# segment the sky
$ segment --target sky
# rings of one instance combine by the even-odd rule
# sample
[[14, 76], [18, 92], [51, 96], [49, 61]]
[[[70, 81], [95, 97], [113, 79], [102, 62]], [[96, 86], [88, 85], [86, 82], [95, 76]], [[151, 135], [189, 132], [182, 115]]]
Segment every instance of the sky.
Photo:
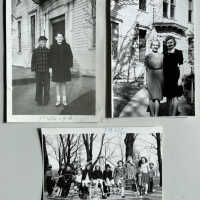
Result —
[[[148, 129], [139, 129], [135, 130], [130, 128], [128, 129], [112, 128], [114, 129], [107, 129], [105, 132], [105, 129], [96, 129], [92, 130], [88, 129], [77, 129], [74, 131], [70, 131], [75, 129], [73, 129], [67, 130], [69, 129], [55, 129], [43, 130], [43, 134], [45, 134], [47, 140], [55, 147], [57, 147], [56, 136], [57, 138], [58, 134], [62, 134], [66, 135], [69, 133], [77, 134], [88, 133], [93, 133], [97, 134], [93, 147], [93, 159], [94, 161], [99, 152], [101, 142], [101, 138], [103, 133], [106, 132], [105, 139], [104, 138], [105, 143], [103, 147], [102, 154], [102, 156], [104, 156], [106, 151], [108, 156], [109, 154], [111, 158], [111, 163], [109, 164], [116, 164], [118, 160], [122, 160], [122, 156], [125, 157], [125, 148], [124, 139], [126, 135], [126, 133], [137, 133], [137, 137], [135, 142], [134, 145], [134, 150], [135, 150], [140, 153], [140, 156], [144, 156], [148, 158], [149, 161], [155, 163], [155, 167], [157, 164], [157, 158], [155, 150], [150, 150], [149, 147], [152, 146], [156, 147], [156, 142], [154, 138], [151, 134], [152, 133], [159, 132], [163, 132], [159, 128], [152, 130], [150, 128], [148, 133]], [[49, 161], [53, 168], [53, 169], [57, 170], [59, 168], [58, 163], [53, 155], [54, 155], [52, 148], [48, 145], [47, 146], [47, 150], [49, 157]], [[80, 153], [83, 167], [86, 163], [86, 154], [84, 146], [82, 146]], [[121, 146], [122, 148], [119, 147]]]

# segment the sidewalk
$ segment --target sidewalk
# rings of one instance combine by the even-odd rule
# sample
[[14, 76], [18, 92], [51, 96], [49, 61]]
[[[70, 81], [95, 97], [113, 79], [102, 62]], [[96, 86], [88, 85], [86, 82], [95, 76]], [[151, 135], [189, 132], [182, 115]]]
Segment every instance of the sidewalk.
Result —
[[124, 108], [121, 113], [119, 117], [146, 117], [150, 116], [148, 112], [147, 112], [149, 101], [149, 97], [148, 93], [146, 89], [142, 88], [142, 89], [138, 91], [135, 95]]
[[24, 84], [33, 83], [35, 82], [35, 74], [33, 71], [32, 73], [30, 68], [26, 68], [18, 66], [12, 66], [12, 78], [13, 82], [12, 80], [13, 85], [20, 85]]
[[[121, 198], [120, 193], [119, 195], [113, 194], [109, 195], [111, 196], [106, 199], [109, 200], [139, 200], [139, 199], [146, 200], [162, 200], [162, 190], [161, 188], [157, 190], [154, 193], [146, 195], [141, 197], [137, 195], [137, 193], [130, 190], [125, 190], [125, 198]], [[44, 200], [67, 200], [71, 199], [76, 200], [80, 200], [80, 197], [79, 199], [78, 194], [73, 195], [75, 196], [70, 196], [66, 198], [58, 197], [47, 197], [47, 194], [44, 195]], [[98, 199], [98, 200], [102, 199], [101, 197], [100, 199], [98, 198], [92, 198], [89, 200], [94, 200]]]
[[[33, 72], [32, 73], [31, 68], [27, 68], [19, 66], [14, 66], [16, 65], [12, 66], [12, 81], [13, 79], [12, 84], [15, 85], [22, 85], [32, 83], [36, 82], [35, 81], [35, 72]], [[79, 74], [74, 72], [72, 72], [72, 77], [74, 78], [78, 78], [79, 76]]]
[[[144, 88], [140, 89], [135, 95], [123, 109], [120, 115], [120, 117], [149, 117], [150, 115], [149, 111], [148, 113], [149, 95], [146, 89]], [[194, 112], [194, 110], [193, 105], [188, 104], [185, 98], [183, 96], [179, 98], [178, 111], [178, 116], [192, 116]], [[167, 109], [166, 98], [163, 98], [165, 99], [161, 102], [160, 107], [159, 116], [167, 116]]]
[[[18, 85], [13, 86], [13, 114], [16, 115], [60, 115], [64, 108], [63, 106], [57, 107], [55, 106], [56, 100], [56, 92], [55, 83], [51, 82], [50, 89], [50, 100], [48, 105], [44, 106], [38, 106], [35, 100], [35, 85], [34, 83]], [[82, 77], [78, 78], [73, 78], [71, 82], [67, 83], [67, 99], [68, 105], [65, 109], [70, 109], [70, 114], [84, 115], [88, 114], [92, 115], [94, 111], [93, 106], [94, 108], [95, 102], [95, 78], [89, 77]], [[74, 101], [76, 102], [75, 105], [81, 105], [82, 109], [79, 107], [74, 106]]]

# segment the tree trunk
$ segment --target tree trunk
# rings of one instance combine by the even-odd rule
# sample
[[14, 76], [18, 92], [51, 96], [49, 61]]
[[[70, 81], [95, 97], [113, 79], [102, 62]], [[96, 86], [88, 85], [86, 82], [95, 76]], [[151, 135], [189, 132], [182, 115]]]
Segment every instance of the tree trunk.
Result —
[[134, 133], [127, 133], [124, 141], [125, 142], [126, 150], [126, 162], [128, 158], [131, 157], [133, 159], [134, 157], [133, 146], [137, 135]]
[[46, 147], [46, 139], [44, 135], [43, 136], [43, 151], [44, 153], [43, 154], [44, 158], [43, 156], [44, 162], [44, 174], [45, 174], [49, 164], [49, 161]]
[[67, 156], [66, 163], [68, 165], [70, 165], [71, 161], [70, 163], [71, 159], [71, 135], [69, 134], [67, 138], [67, 145], [66, 158]]
[[162, 162], [161, 147], [161, 142], [160, 133], [156, 133], [157, 148], [158, 163], [159, 165], [160, 181], [160, 183], [159, 184], [161, 188], [162, 186]]
[[63, 137], [60, 133], [59, 137], [60, 135], [60, 138], [62, 146], [62, 151], [64, 162], [65, 167], [67, 165], [66, 156], [66, 149], [65, 144], [63, 138]]

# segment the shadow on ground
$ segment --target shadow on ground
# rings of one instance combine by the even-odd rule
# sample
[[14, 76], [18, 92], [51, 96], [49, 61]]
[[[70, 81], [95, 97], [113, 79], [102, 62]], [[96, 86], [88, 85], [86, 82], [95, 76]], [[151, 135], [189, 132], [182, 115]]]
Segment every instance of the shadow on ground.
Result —
[[75, 100], [63, 109], [60, 114], [63, 115], [94, 115], [95, 113], [95, 92], [96, 91], [92, 90], [81, 96]]

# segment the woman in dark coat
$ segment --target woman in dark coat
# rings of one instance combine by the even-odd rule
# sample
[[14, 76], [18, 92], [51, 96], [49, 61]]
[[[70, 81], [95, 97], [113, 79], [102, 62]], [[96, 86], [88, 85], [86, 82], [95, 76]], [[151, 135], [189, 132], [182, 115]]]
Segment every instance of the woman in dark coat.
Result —
[[62, 102], [65, 107], [67, 105], [66, 94], [66, 83], [67, 81], [71, 81], [71, 73], [70, 69], [72, 68], [73, 64], [73, 55], [69, 44], [65, 42], [64, 38], [62, 34], [63, 33], [57, 33], [55, 40], [56, 42], [51, 46], [50, 51], [50, 65], [52, 68], [52, 81], [55, 82], [56, 82], [56, 93], [57, 97], [56, 106], [60, 106], [61, 104], [61, 91], [62, 93]]
[[174, 37], [172, 36], [168, 36], [165, 41], [166, 47], [166, 51], [164, 51], [163, 69], [164, 75], [164, 96], [168, 97], [167, 98], [168, 110], [169, 108], [168, 112], [170, 116], [175, 116], [177, 112], [178, 101], [178, 97], [180, 93], [179, 90], [179, 86], [177, 86], [181, 83], [180, 76], [180, 67], [183, 63], [183, 56], [182, 51], [175, 48], [176, 44], [176, 41]]

